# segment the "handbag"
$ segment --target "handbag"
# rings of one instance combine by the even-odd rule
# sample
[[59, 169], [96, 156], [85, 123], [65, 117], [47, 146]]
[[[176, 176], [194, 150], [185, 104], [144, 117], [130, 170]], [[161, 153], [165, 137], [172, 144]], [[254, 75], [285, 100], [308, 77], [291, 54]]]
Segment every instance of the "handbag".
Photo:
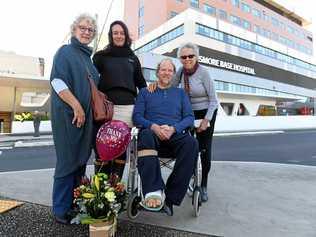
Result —
[[86, 68], [87, 74], [87, 80], [89, 81], [91, 92], [91, 105], [93, 113], [93, 117], [95, 121], [100, 122], [106, 122], [112, 120], [113, 116], [114, 108], [114, 106], [112, 102], [108, 100], [108, 97], [102, 92], [98, 90], [93, 80], [90, 72], [86, 64], [83, 59], [83, 58], [80, 52], [80, 56]]
[[108, 100], [108, 97], [102, 92], [98, 90], [93, 80], [92, 79], [90, 74], [88, 74], [88, 79], [90, 84], [91, 92], [91, 104], [93, 112], [93, 117], [95, 121], [99, 121], [106, 122], [112, 120], [113, 116], [114, 106], [112, 102]]

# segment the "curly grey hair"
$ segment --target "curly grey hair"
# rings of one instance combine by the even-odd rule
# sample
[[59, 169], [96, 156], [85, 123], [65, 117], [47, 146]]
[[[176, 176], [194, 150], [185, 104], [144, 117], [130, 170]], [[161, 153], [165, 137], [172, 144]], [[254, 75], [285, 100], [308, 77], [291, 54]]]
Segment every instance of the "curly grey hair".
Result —
[[197, 58], [199, 57], [199, 47], [197, 45], [190, 42], [188, 42], [183, 44], [178, 48], [177, 52], [177, 56], [179, 59], [181, 55], [180, 54], [182, 50], [182, 49], [187, 48], [192, 49], [194, 53]]
[[93, 39], [97, 34], [97, 23], [95, 18], [90, 15], [86, 13], [83, 13], [81, 14], [75, 18], [74, 22], [71, 24], [70, 31], [72, 36], [74, 36], [74, 32], [76, 28], [83, 20], [87, 20], [90, 24], [92, 24], [95, 31], [94, 30]]

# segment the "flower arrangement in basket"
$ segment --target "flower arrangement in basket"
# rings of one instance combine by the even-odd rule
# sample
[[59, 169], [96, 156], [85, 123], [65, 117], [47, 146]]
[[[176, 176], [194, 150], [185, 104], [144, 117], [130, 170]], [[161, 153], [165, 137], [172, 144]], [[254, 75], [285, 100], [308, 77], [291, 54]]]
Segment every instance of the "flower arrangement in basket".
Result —
[[126, 200], [127, 195], [126, 194], [125, 185], [119, 181], [118, 176], [114, 174], [109, 177], [103, 173], [97, 173], [89, 179], [86, 177], [81, 180], [81, 185], [74, 190], [74, 202], [78, 208], [78, 213], [76, 217], [72, 220], [72, 223], [91, 224], [105, 222], [111, 222], [115, 221], [118, 214], [123, 210]]

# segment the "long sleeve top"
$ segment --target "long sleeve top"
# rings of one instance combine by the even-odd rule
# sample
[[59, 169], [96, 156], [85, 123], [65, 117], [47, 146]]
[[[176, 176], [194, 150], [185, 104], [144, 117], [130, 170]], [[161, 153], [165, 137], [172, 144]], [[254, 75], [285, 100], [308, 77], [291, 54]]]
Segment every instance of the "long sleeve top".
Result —
[[[207, 112], [205, 116], [206, 119], [211, 120], [214, 112], [218, 107], [218, 101], [215, 89], [214, 81], [211, 77], [210, 74], [206, 68], [200, 65], [194, 74], [189, 77], [190, 92], [189, 95], [193, 111], [207, 109]], [[179, 86], [184, 88], [184, 81], [182, 72], [183, 68], [180, 68], [177, 72], [175, 76], [172, 81], [173, 86]]]
[[98, 89], [107, 95], [110, 101], [117, 105], [131, 105], [135, 103], [135, 99], [137, 95], [137, 90], [147, 86], [146, 82], [143, 76], [140, 63], [137, 57], [130, 48], [116, 47], [111, 47], [104, 50], [98, 51], [93, 57], [93, 61], [97, 69], [100, 74], [101, 79], [99, 84]]
[[133, 121], [136, 126], [144, 128], [150, 128], [154, 123], [160, 125], [166, 125], [173, 126], [178, 134], [187, 128], [193, 126], [194, 121], [194, 117], [190, 102], [188, 97], [183, 89], [171, 87], [170, 88], [164, 89], [157, 88], [155, 92], [151, 93], [145, 88], [141, 89], [136, 101], [133, 114]]

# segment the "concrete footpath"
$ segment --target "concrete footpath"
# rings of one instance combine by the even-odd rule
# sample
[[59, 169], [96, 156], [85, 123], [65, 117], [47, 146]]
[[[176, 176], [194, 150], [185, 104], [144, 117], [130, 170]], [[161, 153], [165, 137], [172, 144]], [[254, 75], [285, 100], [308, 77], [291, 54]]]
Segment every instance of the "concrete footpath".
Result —
[[[190, 197], [186, 197], [181, 207], [175, 209], [174, 217], [168, 217], [164, 214], [143, 212], [133, 221], [129, 220], [125, 214], [120, 215], [119, 222], [118, 236], [191, 236], [264, 237], [278, 237], [282, 236], [291, 237], [316, 237], [316, 167], [268, 163], [244, 162], [218, 162], [212, 162], [212, 168], [208, 190], [209, 194], [209, 201], [202, 206], [201, 213], [198, 218], [193, 217], [193, 210]], [[50, 210], [53, 175], [54, 169], [33, 170], [0, 173], [0, 197], [22, 200], [28, 202], [22, 206], [0, 215], [0, 236], [88, 236], [87, 226], [65, 226], [54, 223]], [[30, 134], [21, 136], [0, 135], [0, 150], [5, 149], [18, 143], [34, 146], [41, 145], [45, 142], [52, 142], [52, 136], [49, 134], [36, 138]], [[93, 166], [88, 166], [88, 174], [92, 174]], [[165, 177], [167, 172], [163, 171]]]

